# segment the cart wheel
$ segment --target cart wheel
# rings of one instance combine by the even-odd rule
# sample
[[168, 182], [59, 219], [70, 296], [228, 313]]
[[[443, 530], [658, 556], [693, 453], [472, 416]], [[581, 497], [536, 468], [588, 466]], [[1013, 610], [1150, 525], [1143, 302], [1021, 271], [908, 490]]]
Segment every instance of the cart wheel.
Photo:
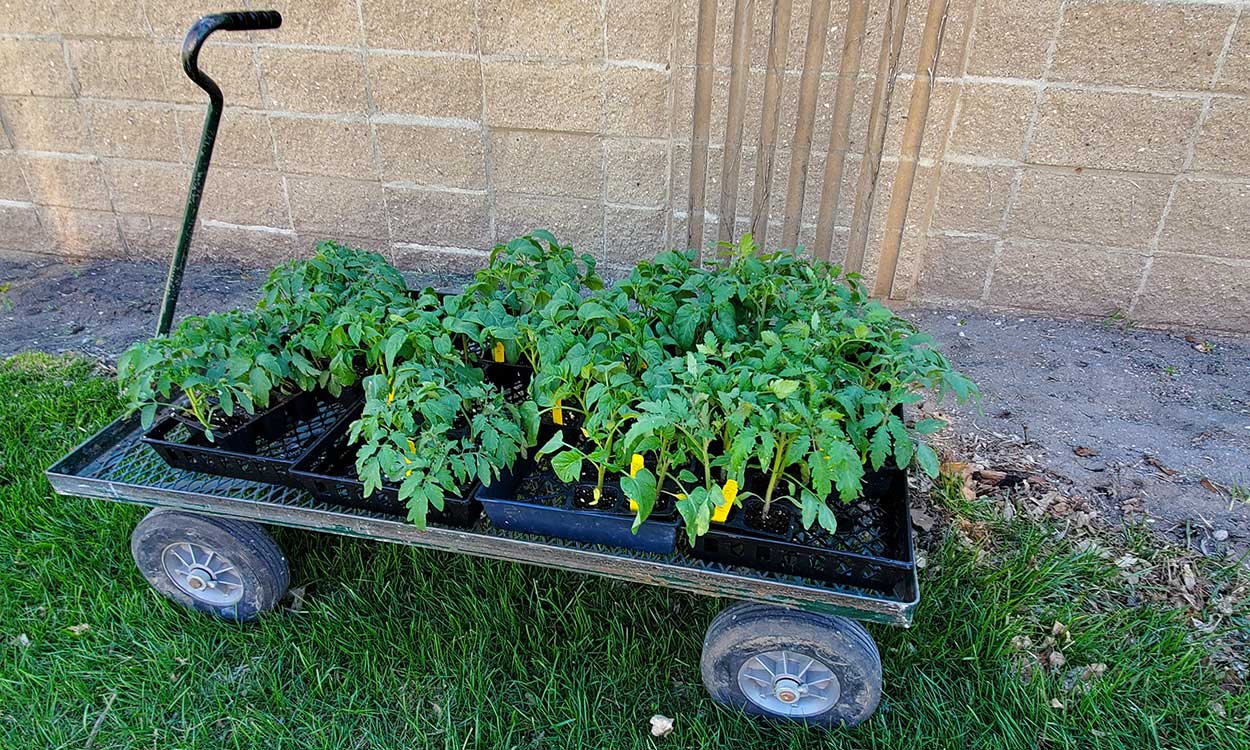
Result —
[[137, 566], [151, 586], [166, 597], [191, 609], [236, 622], [253, 621], [262, 612], [273, 608], [285, 593], [289, 584], [289, 567], [283, 552], [262, 527], [254, 523], [156, 508], [138, 524], [131, 536], [131, 552]]
[[715, 701], [755, 715], [782, 718], [817, 726], [854, 726], [867, 719], [875, 711], [881, 696], [882, 674], [879, 652], [869, 633], [858, 623], [850, 619], [751, 603], [737, 603], [722, 611], [707, 629], [700, 666], [705, 687]]

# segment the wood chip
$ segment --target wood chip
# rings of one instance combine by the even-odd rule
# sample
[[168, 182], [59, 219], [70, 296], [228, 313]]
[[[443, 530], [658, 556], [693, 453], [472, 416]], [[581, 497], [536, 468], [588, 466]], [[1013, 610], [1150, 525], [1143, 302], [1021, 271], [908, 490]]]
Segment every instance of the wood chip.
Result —
[[1221, 492], [1217, 485], [1209, 479], [1204, 477], [1198, 482], [1202, 487], [1210, 492], [1217, 494]]
[[1177, 471], [1170, 468], [1165, 465], [1155, 457], [1145, 453], [1144, 459], [1147, 463], [1155, 468], [1167, 476], [1173, 476], [1177, 474]]
[[1084, 446], [1076, 446], [1073, 450], [1074, 454], [1081, 457], [1092, 457], [1100, 455], [1097, 450]]

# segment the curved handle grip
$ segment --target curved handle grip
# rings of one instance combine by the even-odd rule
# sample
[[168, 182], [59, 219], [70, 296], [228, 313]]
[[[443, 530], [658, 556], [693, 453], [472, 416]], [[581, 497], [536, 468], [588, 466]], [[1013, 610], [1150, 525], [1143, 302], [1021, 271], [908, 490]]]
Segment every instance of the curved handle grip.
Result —
[[245, 11], [241, 12], [229, 12], [205, 16], [196, 21], [188, 31], [183, 43], [182, 52], [183, 68], [190, 79], [206, 91], [215, 100], [221, 100], [220, 88], [198, 66], [198, 55], [203, 44], [212, 33], [219, 30], [238, 31], [264, 30], [278, 28], [282, 21], [280, 13], [276, 11]]

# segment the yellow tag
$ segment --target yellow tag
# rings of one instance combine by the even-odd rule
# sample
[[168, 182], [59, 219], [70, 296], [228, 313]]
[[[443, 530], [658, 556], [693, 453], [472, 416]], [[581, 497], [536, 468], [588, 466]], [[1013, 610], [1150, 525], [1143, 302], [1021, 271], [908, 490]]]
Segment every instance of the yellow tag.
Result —
[[410, 438], [407, 442], [408, 448], [410, 453], [415, 453], [415, 446], [414, 442]]
[[[632, 455], [630, 469], [630, 477], [635, 477], [638, 471], [642, 469], [644, 465], [644, 460], [642, 455], [636, 453]], [[631, 510], [637, 512], [639, 507], [633, 498], [628, 498], [629, 502], [629, 506]]]
[[412, 471], [411, 470], [407, 470], [405, 473], [405, 477], [410, 477], [412, 473]]
[[388, 404], [393, 402], [395, 397], [394, 390], [392, 389], [389, 394], [388, 397], [387, 402]]
[[678, 493], [677, 492], [676, 497], [678, 500], [682, 500], [686, 499], [687, 495], [684, 493]]
[[411, 464], [411, 460], [407, 457], [404, 457], [405, 464]]
[[498, 363], [503, 363], [505, 360], [505, 350], [503, 342], [497, 340], [493, 351], [494, 361]]
[[558, 425], [564, 425], [563, 414], [561, 406], [562, 406], [562, 400], [556, 400], [552, 413], [553, 422]]
[[726, 521], [739, 488], [737, 481], [731, 479], [726, 482], [722, 489], [722, 493], [724, 497], [724, 502], [714, 508], [710, 520], [714, 522], [722, 523]]

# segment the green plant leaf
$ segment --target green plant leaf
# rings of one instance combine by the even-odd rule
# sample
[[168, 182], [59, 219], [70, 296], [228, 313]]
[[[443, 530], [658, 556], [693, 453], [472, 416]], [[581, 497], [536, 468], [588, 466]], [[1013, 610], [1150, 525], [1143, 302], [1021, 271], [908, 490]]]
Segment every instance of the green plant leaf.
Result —
[[784, 400], [794, 394], [801, 384], [799, 381], [786, 379], [778, 379], [770, 382], [768, 385], [769, 390], [778, 398]]
[[583, 453], [574, 449], [555, 454], [551, 459], [551, 465], [554, 471], [561, 481], [568, 483], [577, 481], [582, 473]]
[[936, 454], [931, 447], [924, 443], [917, 442], [915, 446], [915, 459], [917, 464], [925, 474], [931, 478], [937, 478], [939, 474], [939, 460]]

